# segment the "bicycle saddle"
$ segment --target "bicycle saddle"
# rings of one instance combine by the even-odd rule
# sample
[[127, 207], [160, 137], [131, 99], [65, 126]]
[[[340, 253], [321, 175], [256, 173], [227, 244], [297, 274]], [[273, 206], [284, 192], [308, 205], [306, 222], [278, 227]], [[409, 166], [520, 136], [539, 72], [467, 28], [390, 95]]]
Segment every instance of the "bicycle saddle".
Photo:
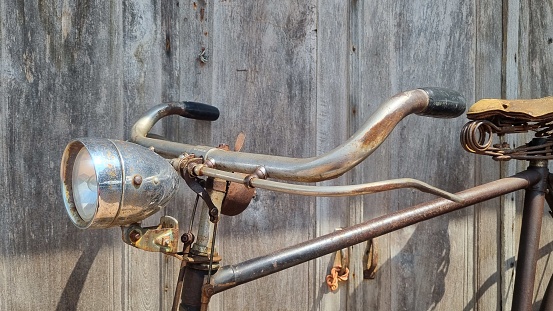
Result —
[[495, 99], [482, 99], [471, 106], [467, 113], [467, 118], [473, 120], [478, 120], [501, 119], [510, 119], [511, 121], [532, 122], [540, 122], [540, 123], [553, 121], [553, 96], [536, 99], [519, 99], [515, 100]]

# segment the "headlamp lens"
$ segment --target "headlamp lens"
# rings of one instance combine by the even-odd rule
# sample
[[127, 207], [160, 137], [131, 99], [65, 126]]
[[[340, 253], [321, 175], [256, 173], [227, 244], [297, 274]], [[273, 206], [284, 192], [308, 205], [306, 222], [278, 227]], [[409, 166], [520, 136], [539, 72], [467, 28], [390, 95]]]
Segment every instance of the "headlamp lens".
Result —
[[83, 147], [78, 153], [75, 159], [72, 175], [72, 181], [73, 195], [76, 209], [80, 217], [87, 222], [93, 219], [98, 206], [98, 187], [96, 174], [93, 162], [89, 152]]

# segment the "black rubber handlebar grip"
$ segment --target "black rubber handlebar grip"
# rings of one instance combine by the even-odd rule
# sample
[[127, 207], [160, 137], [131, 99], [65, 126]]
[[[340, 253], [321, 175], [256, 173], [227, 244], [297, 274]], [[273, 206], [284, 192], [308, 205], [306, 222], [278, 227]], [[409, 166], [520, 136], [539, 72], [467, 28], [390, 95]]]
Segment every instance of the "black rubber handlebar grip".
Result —
[[201, 103], [195, 102], [190, 102], [186, 101], [180, 103], [184, 109], [178, 114], [184, 117], [198, 120], [213, 121], [217, 120], [220, 114], [218, 108], [213, 106]]
[[416, 114], [424, 116], [429, 116], [439, 118], [454, 118], [459, 116], [465, 112], [466, 108], [466, 99], [459, 93], [450, 89], [435, 87], [425, 87], [420, 89], [428, 93], [429, 101], [427, 108]]

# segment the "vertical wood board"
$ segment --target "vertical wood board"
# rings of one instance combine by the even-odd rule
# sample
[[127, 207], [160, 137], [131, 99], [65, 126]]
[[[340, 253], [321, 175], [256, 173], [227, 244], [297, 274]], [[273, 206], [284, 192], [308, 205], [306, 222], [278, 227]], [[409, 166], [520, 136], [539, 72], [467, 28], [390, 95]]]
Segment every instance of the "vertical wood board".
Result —
[[[174, 141], [213, 146], [226, 142], [232, 147], [239, 132], [247, 134], [243, 151], [306, 158], [332, 149], [352, 134], [383, 101], [399, 91], [430, 85], [454, 88], [465, 95], [469, 103], [485, 97], [533, 98], [552, 95], [553, 45], [553, 2], [547, 1], [538, 5], [514, 0], [498, 2], [466, 1], [439, 3], [424, 0], [363, 2], [307, 1], [164, 1], [122, 2], [78, 1], [36, 2], [11, 0], [0, 2], [0, 154], [2, 174], [0, 201], [0, 310], [169, 310], [179, 262], [158, 254], [141, 252], [122, 243], [119, 229], [81, 231], [74, 227], [65, 214], [59, 191], [59, 163], [64, 146], [73, 138], [86, 136], [127, 139], [131, 125], [149, 108], [163, 101], [191, 100], [211, 104], [221, 109], [221, 118], [213, 123], [170, 117], [154, 130]], [[512, 274], [520, 223], [520, 210], [509, 202], [520, 202], [520, 193], [463, 210], [377, 238], [381, 266], [375, 280], [362, 280], [366, 243], [351, 248], [350, 279], [332, 294], [323, 282], [332, 265], [333, 254], [214, 296], [209, 310], [286, 310], [509, 309], [512, 292]], [[231, 264], [276, 250], [432, 198], [410, 189], [354, 198], [306, 198], [260, 190], [248, 210], [237, 217], [221, 217], [218, 246], [224, 264]], [[325, 184], [350, 184], [402, 177], [416, 178], [454, 192], [499, 177], [499, 165], [490, 159], [468, 154], [459, 147], [458, 134], [466, 119], [441, 120], [412, 116], [403, 120], [384, 144], [352, 172]], [[540, 301], [550, 274], [551, 218], [545, 217], [534, 300]], [[163, 211], [144, 222], [155, 225], [161, 215], [177, 216], [185, 232], [195, 196], [183, 187], [175, 200]], [[502, 175], [524, 168], [525, 162], [503, 164]], [[514, 146], [527, 142], [528, 134], [509, 140]]]
[[[239, 132], [245, 132], [246, 140], [243, 151], [266, 154], [299, 157], [311, 156], [315, 153], [314, 144], [316, 138], [313, 126], [315, 113], [314, 66], [315, 11], [312, 3], [287, 1], [275, 2], [267, 1], [245, 2], [224, 1], [215, 3], [213, 27], [213, 50], [210, 61], [213, 68], [213, 81], [212, 100], [221, 110], [220, 120], [212, 125], [213, 141], [232, 145]], [[275, 250], [307, 240], [313, 222], [311, 212], [315, 199], [279, 194], [258, 189], [255, 199], [246, 211], [235, 217], [222, 217], [219, 227], [219, 251], [223, 258], [223, 264], [230, 264], [266, 254]], [[291, 310], [308, 308], [308, 265], [304, 264], [268, 277], [230, 290], [220, 295], [222, 309], [250, 310], [269, 309]]]

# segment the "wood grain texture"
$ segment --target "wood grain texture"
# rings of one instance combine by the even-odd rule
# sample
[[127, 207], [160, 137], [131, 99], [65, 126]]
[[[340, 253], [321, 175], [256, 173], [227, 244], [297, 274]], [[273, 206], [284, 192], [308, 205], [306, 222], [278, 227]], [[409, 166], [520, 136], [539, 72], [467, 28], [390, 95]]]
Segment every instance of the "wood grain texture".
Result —
[[[161, 13], [160, 2], [154, 1], [144, 1], [142, 2], [123, 2], [122, 16], [123, 64], [123, 105], [125, 113], [122, 125], [124, 129], [129, 129], [136, 120], [150, 107], [160, 103], [161, 99], [161, 79], [162, 59], [160, 55], [163, 39], [161, 35]], [[124, 286], [122, 290], [123, 300], [123, 308], [129, 310], [152, 310], [161, 309], [164, 305], [162, 298], [165, 297], [162, 274], [164, 261], [160, 254], [144, 252], [122, 244], [123, 254], [123, 260], [122, 277]], [[163, 212], [159, 212], [145, 221], [146, 225], [156, 225]], [[128, 130], [124, 136], [128, 139]]]
[[[355, 52], [359, 60], [358, 101], [355, 112], [367, 116], [387, 97], [397, 92], [425, 85], [442, 86], [460, 90], [470, 101], [473, 95], [474, 75], [474, 5], [468, 2], [454, 3], [439, 6], [427, 1], [381, 1], [377, 3], [356, 5], [359, 32]], [[356, 285], [354, 295], [365, 295], [369, 299], [357, 298], [350, 308], [355, 310], [362, 302], [365, 309], [392, 310], [403, 310], [442, 309], [446, 307], [461, 310], [472, 295], [472, 232], [473, 228], [472, 211], [466, 210], [413, 226], [378, 239], [381, 256], [380, 269], [375, 280], [360, 281]], [[457, 134], [464, 120], [445, 120], [427, 119], [413, 116], [404, 119], [385, 144], [367, 160], [357, 182], [387, 178], [412, 177], [455, 191], [471, 185], [472, 172], [464, 170], [462, 166], [473, 166], [458, 144]], [[363, 199], [364, 220], [406, 207], [431, 197], [413, 191], [403, 190]], [[454, 295], [448, 293], [450, 284], [455, 284]]]
[[[316, 155], [324, 154], [339, 145], [349, 137], [347, 104], [349, 99], [349, 23], [349, 6], [348, 2], [320, 1], [317, 4], [317, 25], [316, 23], [317, 44], [316, 96], [317, 100], [316, 108], [317, 118], [314, 128], [316, 132]], [[347, 305], [347, 284], [340, 281], [338, 291], [331, 292], [326, 284], [326, 276], [329, 275], [334, 264], [335, 254], [331, 254], [314, 260], [310, 282], [311, 295], [311, 309], [334, 310], [345, 310]], [[339, 228], [349, 226], [348, 216], [350, 212], [349, 198], [317, 198], [315, 208], [315, 225], [314, 236], [319, 236], [333, 232]], [[319, 184], [326, 185], [343, 185], [348, 184], [348, 173], [338, 178]], [[344, 256], [348, 255], [348, 249], [343, 249]]]
[[[7, 139], [2, 152], [2, 174], [6, 183], [3, 189], [6, 198], [2, 203], [1, 227], [7, 229], [1, 244], [2, 266], [6, 267], [5, 282], [10, 285], [3, 288], [5, 310], [29, 310], [43, 308], [53, 310], [67, 310], [71, 308], [121, 310], [121, 280], [112, 270], [120, 265], [118, 235], [107, 232], [84, 232], [76, 229], [64, 214], [59, 189], [59, 162], [64, 146], [74, 136], [108, 136], [121, 134], [121, 127], [114, 121], [122, 117], [122, 106], [112, 104], [120, 101], [118, 75], [111, 75], [111, 68], [116, 67], [119, 48], [110, 30], [119, 9], [108, 4], [73, 3], [55, 4], [42, 2], [4, 1], [2, 9], [2, 94], [6, 94], [1, 118], [4, 125], [2, 136]], [[88, 273], [95, 274], [101, 278], [88, 278]], [[99, 297], [111, 297], [106, 300], [94, 300]]]
[[[552, 1], [537, 5], [519, 1], [464, 1], [441, 3], [426, 0], [378, 1], [166, 1], [114, 2], [64, 0], [56, 2], [11, 0], [0, 2], [0, 157], [2, 173], [0, 199], [0, 310], [169, 310], [179, 262], [173, 259], [133, 249], [121, 242], [119, 229], [84, 231], [74, 228], [64, 213], [59, 190], [59, 161], [64, 147], [72, 138], [86, 136], [126, 139], [133, 122], [147, 109], [163, 101], [191, 100], [212, 104], [221, 110], [221, 119], [212, 123], [171, 117], [154, 131], [176, 141], [216, 146], [222, 142], [232, 146], [240, 131], [247, 135], [243, 151], [299, 157], [313, 156], [330, 150], [355, 131], [385, 99], [402, 90], [431, 85], [454, 88], [465, 95], [469, 103], [484, 97], [542, 97], [553, 93]], [[510, 202], [521, 202], [519, 193], [413, 226], [377, 239], [381, 264], [375, 280], [362, 280], [366, 243], [351, 247], [350, 279], [331, 294], [323, 282], [334, 257], [330, 255], [214, 296], [209, 310], [490, 310], [509, 307], [521, 211]], [[218, 247], [226, 265], [264, 254], [431, 198], [410, 189], [348, 199], [318, 199], [278, 194], [260, 190], [249, 209], [237, 217], [221, 217]], [[350, 184], [410, 176], [454, 192], [524, 168], [524, 164], [509, 163], [502, 168], [490, 159], [468, 155], [458, 145], [458, 133], [465, 119], [439, 120], [413, 116], [406, 118], [379, 149], [355, 170], [328, 184]], [[551, 218], [544, 218], [535, 300], [540, 300], [552, 270], [549, 260], [552, 232]], [[171, 205], [145, 222], [154, 225], [162, 214], [176, 216], [185, 231], [195, 196], [183, 187]], [[510, 140], [515, 146], [525, 142], [526, 136]]]
[[[501, 199], [496, 199], [475, 205], [474, 214], [473, 259], [474, 275], [473, 279], [474, 285], [473, 297], [467, 302], [464, 310], [475, 309], [486, 309], [495, 310], [500, 309], [501, 301], [497, 297], [502, 297], [501, 290], [503, 285], [501, 272], [503, 265], [502, 260], [501, 227], [504, 222], [501, 221]], [[482, 98], [501, 98], [502, 90], [502, 20], [488, 17], [502, 10], [502, 4], [498, 2], [477, 2], [475, 9], [476, 45], [474, 71], [475, 69], [474, 100], [476, 101]], [[474, 164], [473, 179], [475, 185], [488, 182], [500, 176], [500, 165], [489, 158], [474, 155]]]
[[[511, 308], [514, 291], [514, 284], [516, 257], [518, 238], [516, 227], [520, 227], [520, 222], [517, 218], [517, 212], [520, 216], [521, 211], [520, 206], [522, 202], [520, 193], [512, 193], [501, 198], [501, 255], [500, 260], [502, 280], [501, 285], [502, 307], [506, 309]], [[519, 47], [520, 7], [520, 1], [516, 0], [503, 1], [503, 21], [505, 38], [503, 49], [503, 77], [502, 97], [507, 99], [514, 98], [519, 98], [520, 92], [518, 85], [519, 79], [519, 68], [516, 64], [515, 58], [517, 57]], [[510, 176], [520, 169], [519, 165], [516, 162], [510, 161], [509, 162], [500, 164], [501, 170], [501, 177], [505, 177]], [[507, 136], [504, 141], [512, 145], [520, 145], [519, 137]]]
[[[390, 33], [392, 20], [387, 12], [392, 11], [390, 2], [377, 2], [369, 4], [361, 1], [354, 1], [350, 9], [351, 47], [350, 83], [351, 87], [349, 111], [350, 124], [349, 129], [352, 134], [390, 94], [383, 94], [382, 90], [387, 90], [391, 93], [390, 89], [393, 78], [389, 69], [391, 58], [388, 53], [391, 43], [385, 39]], [[389, 249], [389, 234], [376, 239], [378, 246], [379, 257], [377, 278], [373, 280], [364, 280], [362, 276], [365, 262], [363, 256], [367, 246], [362, 244], [353, 248], [351, 272], [353, 277], [348, 284], [348, 310], [363, 309], [386, 310], [391, 308], [391, 285], [389, 277], [391, 272], [389, 265], [384, 264], [390, 256]], [[391, 165], [390, 143], [386, 141], [376, 151], [359, 166], [352, 170], [352, 183], [368, 182], [392, 178], [387, 168]], [[350, 224], [356, 223], [382, 215], [387, 211], [387, 203], [390, 198], [391, 193], [382, 193], [369, 196], [350, 198], [351, 214]]]
[[[553, 28], [550, 21], [553, 17], [553, 1], [547, 1], [534, 6], [528, 6], [521, 3], [520, 8], [518, 52], [516, 60], [518, 77], [518, 92], [521, 98], [538, 98], [553, 95], [553, 89], [552, 79], [553, 71]], [[538, 310], [544, 292], [553, 273], [553, 264], [551, 264], [551, 252], [553, 248], [552, 240], [553, 234], [553, 220], [548, 213], [551, 209], [546, 207], [542, 224], [542, 233], [540, 241], [539, 257], [534, 290], [534, 310]], [[517, 209], [517, 226], [515, 227], [517, 238], [520, 233], [520, 221], [521, 211]], [[531, 134], [520, 138], [516, 141], [519, 145], [525, 143], [531, 139]], [[552, 169], [551, 163], [548, 168]]]
[[[210, 60], [213, 71], [212, 102], [221, 108], [220, 121], [212, 124], [213, 141], [227, 143], [232, 146], [240, 130], [246, 134], [246, 142], [243, 150], [247, 152], [304, 157], [314, 155], [316, 136], [313, 126], [315, 119], [315, 84], [314, 80], [315, 48], [315, 7], [309, 2], [279, 1], [264, 1], [246, 2], [224, 1], [214, 3], [213, 46]], [[265, 254], [283, 247], [301, 242], [311, 236], [314, 199], [279, 194], [258, 190], [255, 199], [246, 211], [235, 217], [222, 217], [220, 225], [219, 250], [226, 265]], [[308, 265], [304, 264], [266, 278], [246, 284], [221, 294], [219, 307], [225, 310], [258, 310], [263, 309], [286, 310], [308, 309]]]

